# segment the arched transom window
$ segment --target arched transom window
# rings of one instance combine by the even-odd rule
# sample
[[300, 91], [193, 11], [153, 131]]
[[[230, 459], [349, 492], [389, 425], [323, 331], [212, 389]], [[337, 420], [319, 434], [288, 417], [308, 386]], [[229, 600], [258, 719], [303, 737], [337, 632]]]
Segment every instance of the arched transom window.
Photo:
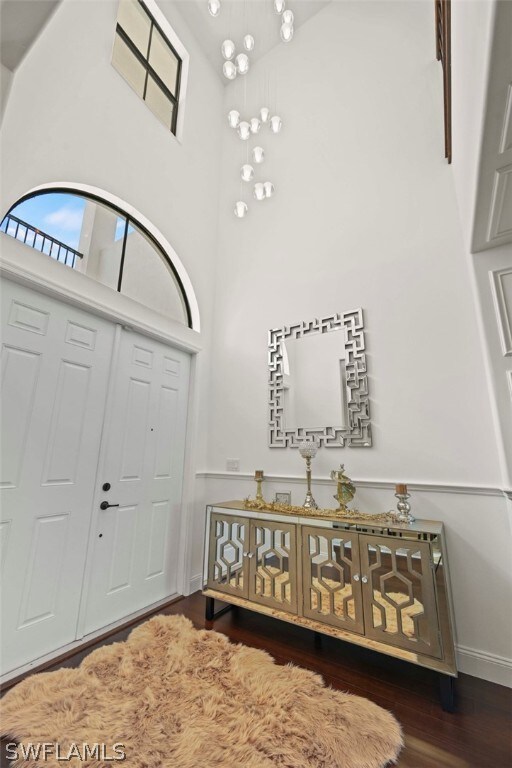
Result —
[[182, 280], [169, 254], [165, 252], [152, 233], [130, 214], [120, 208], [94, 195], [62, 189], [48, 189], [29, 194], [20, 199], [7, 213], [0, 224], [0, 230], [68, 267], [84, 274], [167, 317], [192, 327], [191, 311]]

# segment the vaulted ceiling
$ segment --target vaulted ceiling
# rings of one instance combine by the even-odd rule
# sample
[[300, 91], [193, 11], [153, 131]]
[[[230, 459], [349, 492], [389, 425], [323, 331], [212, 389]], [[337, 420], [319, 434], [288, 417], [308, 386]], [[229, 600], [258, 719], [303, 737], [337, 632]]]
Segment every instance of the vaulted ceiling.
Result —
[[0, 7], [0, 61], [7, 69], [14, 71], [30, 48], [61, 0], [1, 0]]

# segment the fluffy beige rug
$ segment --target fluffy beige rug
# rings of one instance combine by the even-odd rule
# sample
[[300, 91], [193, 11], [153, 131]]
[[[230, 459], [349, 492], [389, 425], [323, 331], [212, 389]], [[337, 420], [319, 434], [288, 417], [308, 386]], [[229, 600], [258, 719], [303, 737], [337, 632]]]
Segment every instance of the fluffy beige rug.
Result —
[[[45, 768], [125, 765], [131, 768], [358, 768], [380, 768], [395, 760], [402, 744], [400, 727], [391, 714], [365, 699], [327, 688], [321, 677], [298, 667], [277, 665], [267, 653], [241, 645], [235, 645], [219, 632], [194, 629], [190, 621], [182, 616], [157, 616], [134, 630], [126, 642], [103, 647], [87, 656], [78, 669], [65, 669], [28, 677], [2, 699], [2, 733], [24, 744], [58, 743], [59, 755], [78, 755], [65, 763], [50, 754], [46, 761], [24, 760], [19, 764], [29, 768], [44, 764]], [[105, 744], [107, 758], [124, 751], [127, 757], [122, 763], [106, 759], [83, 759], [84, 743], [92, 748], [95, 743]], [[113, 744], [123, 744], [114, 752]]]

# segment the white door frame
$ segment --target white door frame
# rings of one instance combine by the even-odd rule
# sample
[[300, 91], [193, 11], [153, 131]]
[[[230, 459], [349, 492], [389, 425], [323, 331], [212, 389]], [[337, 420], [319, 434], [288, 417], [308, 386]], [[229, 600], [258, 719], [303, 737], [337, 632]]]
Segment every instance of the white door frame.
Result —
[[[167, 344], [178, 347], [191, 355], [183, 481], [182, 492], [182, 513], [180, 529], [178, 590], [182, 595], [190, 594], [191, 572], [191, 538], [194, 520], [196, 445], [194, 429], [198, 423], [199, 410], [197, 376], [197, 354], [202, 348], [200, 333], [154, 312], [148, 308], [35, 250], [5, 235], [2, 239], [4, 247], [0, 260], [0, 275], [94, 314], [99, 315]], [[83, 629], [83, 599], [77, 630]], [[89, 558], [91, 540], [89, 536], [87, 556]], [[115, 336], [119, 345], [119, 331]], [[117, 351], [115, 340], [113, 354]]]

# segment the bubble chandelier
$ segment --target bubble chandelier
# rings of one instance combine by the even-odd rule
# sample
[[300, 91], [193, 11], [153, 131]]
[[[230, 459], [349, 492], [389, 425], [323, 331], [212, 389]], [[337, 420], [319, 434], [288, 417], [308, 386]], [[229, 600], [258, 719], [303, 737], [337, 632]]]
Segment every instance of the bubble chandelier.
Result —
[[[227, 116], [227, 123], [245, 145], [245, 160], [239, 168], [240, 197], [234, 204], [234, 215], [240, 219], [245, 218], [249, 211], [249, 205], [243, 198], [248, 184], [252, 182], [252, 197], [259, 203], [274, 196], [275, 190], [274, 182], [268, 180], [262, 181], [255, 178], [257, 169], [266, 161], [265, 148], [260, 143], [251, 147], [252, 141], [257, 135], [264, 145], [263, 135], [267, 130], [270, 135], [280, 134], [283, 126], [282, 118], [274, 112], [274, 106], [262, 106], [257, 114], [247, 117], [242, 117], [241, 110], [236, 108], [229, 110]], [[244, 110], [247, 114], [246, 77], [251, 68], [250, 55], [257, 45], [254, 36], [248, 31], [241, 39], [240, 47], [237, 52], [237, 43], [230, 36], [225, 38], [220, 48], [223, 60], [222, 73], [227, 80], [235, 81], [240, 75], [244, 82]], [[287, 44], [292, 41], [294, 34], [294, 12], [286, 6], [286, 0], [265, 0], [265, 4], [272, 2], [273, 8], [279, 19], [280, 24], [279, 35], [282, 42]], [[213, 18], [219, 17], [221, 10], [221, 0], [207, 0], [208, 11]], [[270, 103], [268, 92], [264, 102]], [[231, 86], [237, 92], [238, 84]], [[244, 8], [247, 14], [247, 1]], [[244, 24], [247, 28], [245, 17]]]

